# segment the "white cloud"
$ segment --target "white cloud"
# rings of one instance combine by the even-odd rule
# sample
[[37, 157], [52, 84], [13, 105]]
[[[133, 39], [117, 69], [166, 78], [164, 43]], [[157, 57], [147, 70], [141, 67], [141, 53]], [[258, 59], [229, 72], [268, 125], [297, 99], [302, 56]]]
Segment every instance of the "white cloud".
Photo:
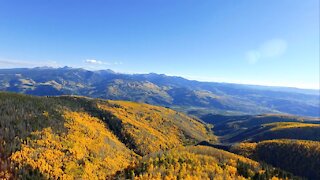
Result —
[[84, 61], [89, 64], [94, 64], [98, 65], [107, 64], [103, 62], [95, 59], [88, 59]]
[[245, 55], [246, 60], [251, 64], [254, 64], [261, 60], [265, 60], [279, 57], [285, 53], [287, 48], [287, 43], [285, 40], [281, 39], [272, 39], [270, 40], [265, 42], [261, 44], [259, 48], [252, 50], [247, 51]]
[[93, 66], [98, 66], [98, 65], [102, 66], [103, 65], [107, 66], [116, 65], [121, 65], [124, 63], [120, 62], [113, 62], [111, 63], [98, 60], [94, 59], [86, 59], [84, 62], [87, 64], [89, 64]]

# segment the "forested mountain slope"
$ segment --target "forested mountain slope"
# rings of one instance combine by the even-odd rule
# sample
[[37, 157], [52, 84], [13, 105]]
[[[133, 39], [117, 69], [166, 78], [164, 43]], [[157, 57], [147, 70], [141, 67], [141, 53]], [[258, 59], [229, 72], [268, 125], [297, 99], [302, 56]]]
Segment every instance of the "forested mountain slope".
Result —
[[210, 147], [200, 146], [191, 146], [187, 147], [176, 148], [171, 150], [149, 154], [141, 159], [141, 161], [129, 167], [115, 177], [130, 179], [134, 177], [136, 179], [222, 179], [220, 180], [229, 179], [260, 179], [264, 180], [271, 179], [301, 179], [298, 177], [294, 176], [290, 173], [281, 170], [252, 160], [232, 153]]
[[0, 100], [0, 178], [7, 179], [118, 179], [132, 178], [139, 179], [155, 179], [176, 178], [180, 179], [197, 178], [205, 179], [214, 177], [218, 179], [272, 178], [298, 178], [289, 173], [228, 152], [209, 147], [192, 146], [196, 143], [203, 141], [216, 142], [216, 138], [208, 126], [193, 118], [167, 108], [150, 105], [124, 101], [109, 101], [75, 96], [39, 97], [1, 92]]
[[227, 114], [250, 114], [273, 113], [285, 113], [298, 115], [320, 117], [320, 112], [319, 91], [315, 90], [307, 90], [291, 88], [286, 88], [257, 86], [222, 83], [201, 82], [188, 80], [180, 77], [168, 76], [161, 74], [126, 74], [116, 73], [110, 70], [92, 71], [66, 67], [62, 68], [36, 68], [4, 69], [0, 70], [0, 91], [9, 91], [34, 95], [82, 95], [97, 98], [134, 101], [170, 107], [180, 111], [199, 116], [210, 113]]
[[242, 155], [252, 158], [256, 160], [263, 161], [270, 164], [288, 171], [300, 176], [306, 177], [309, 179], [315, 179], [315, 180], [320, 178], [320, 142], [316, 141], [290, 140], [285, 139], [280, 140], [274, 140], [262, 141], [258, 143], [241, 143], [232, 147], [231, 151], [236, 153]]
[[[253, 128], [249, 130], [247, 130], [237, 136], [242, 138], [244, 138], [239, 141], [244, 141], [244, 140], [248, 141], [259, 142], [257, 141], [276, 139], [292, 139], [307, 140], [320, 141], [320, 124], [303, 123], [289, 122], [279, 122], [281, 123], [276, 123], [264, 124], [259, 128]], [[234, 141], [238, 138], [233, 138]]]
[[64, 96], [60, 97], [33, 97], [8, 93], [0, 93], [0, 136], [1, 172], [7, 175], [35, 177], [39, 176], [56, 178], [60, 177], [71, 178], [96, 176], [97, 177], [107, 177], [124, 168], [138, 156], [158, 151], [195, 143], [204, 140], [215, 141], [213, 134], [205, 125], [194, 119], [169, 109], [143, 104], [127, 102], [98, 100], [79, 97]]
[[207, 115], [200, 117], [204, 122], [209, 123], [213, 125], [213, 130], [217, 136], [219, 136], [221, 141], [230, 143], [246, 141], [253, 141], [255, 142], [263, 140], [276, 139], [284, 139], [282, 138], [290, 139], [311, 140], [320, 141], [320, 118], [313, 118], [285, 115], [269, 114], [265, 114], [261, 115], [251, 116], [250, 115], [244, 116], [231, 116], [211, 115]]

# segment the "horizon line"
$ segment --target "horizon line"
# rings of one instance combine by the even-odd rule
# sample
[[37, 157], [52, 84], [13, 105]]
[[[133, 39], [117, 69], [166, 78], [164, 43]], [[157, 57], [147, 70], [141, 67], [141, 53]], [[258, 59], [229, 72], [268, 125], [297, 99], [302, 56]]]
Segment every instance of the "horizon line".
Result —
[[236, 81], [212, 80], [205, 78], [206, 79], [199, 77], [184, 75], [178, 75], [167, 73], [147, 72], [134, 72], [116, 71], [109, 68], [103, 69], [93, 69], [82, 67], [75, 67], [69, 66], [65, 65], [67, 66], [44, 66], [24, 67], [14, 67], [16, 68], [10, 67], [0, 67], [0, 71], [2, 69], [33, 69], [38, 68], [59, 69], [67, 68], [76, 69], [81, 69], [93, 72], [96, 71], [110, 70], [114, 72], [114, 73], [123, 74], [133, 75], [135, 74], [139, 75], [140, 74], [151, 74], [164, 75], [170, 77], [179, 77], [187, 80], [200, 82], [207, 83], [214, 83], [233, 84], [242, 85], [253, 86], [257, 86], [275, 88], [286, 88], [299, 89], [304, 90], [319, 91], [319, 95], [320, 93], [320, 84], [318, 88], [315, 88], [305, 87], [290, 85], [279, 85], [267, 83], [263, 83], [243, 82]]

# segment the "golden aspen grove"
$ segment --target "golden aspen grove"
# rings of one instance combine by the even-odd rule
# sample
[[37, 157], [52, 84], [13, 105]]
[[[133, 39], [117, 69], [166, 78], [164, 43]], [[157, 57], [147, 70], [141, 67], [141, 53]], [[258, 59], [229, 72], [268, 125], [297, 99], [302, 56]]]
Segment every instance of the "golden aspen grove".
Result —
[[[261, 157], [257, 158], [256, 151], [260, 145], [247, 143], [232, 147], [229, 152], [209, 146], [196, 145], [201, 142], [214, 144], [220, 142], [212, 130], [212, 125], [203, 122], [195, 117], [191, 117], [171, 109], [152, 105], [127, 101], [102, 100], [76, 96], [39, 97], [9, 93], [0, 93], [0, 145], [0, 179], [7, 179], [222, 179], [299, 179], [306, 174], [292, 174], [291, 168], [283, 167], [285, 171], [271, 166], [282, 167], [278, 164]], [[285, 129], [298, 127], [318, 127], [318, 125], [284, 123], [277, 124], [277, 128]], [[312, 144], [303, 141], [300, 145], [306, 146], [305, 151], [317, 152], [319, 144]], [[300, 157], [309, 157], [307, 152]]]

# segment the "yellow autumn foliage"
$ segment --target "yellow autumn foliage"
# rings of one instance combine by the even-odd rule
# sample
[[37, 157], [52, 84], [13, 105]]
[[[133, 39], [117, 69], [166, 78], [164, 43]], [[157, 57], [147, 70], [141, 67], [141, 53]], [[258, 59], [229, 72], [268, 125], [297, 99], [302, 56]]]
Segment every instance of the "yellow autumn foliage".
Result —
[[234, 144], [231, 148], [231, 151], [237, 154], [239, 154], [246, 157], [252, 157], [254, 151], [255, 151], [257, 144], [258, 143], [239, 143], [235, 145]]
[[[75, 96], [47, 97], [26, 97], [18, 95], [16, 96], [4, 96], [6, 100], [2, 102], [1, 111], [4, 116], [0, 120], [0, 179], [133, 179], [242, 179], [255, 177], [269, 179], [279, 176], [279, 171], [262, 168], [257, 162], [225, 151], [203, 146], [188, 146], [204, 140], [209, 142], [216, 140], [209, 127], [195, 119], [178, 112], [166, 108], [124, 101], [108, 101]], [[133, 152], [138, 152], [142, 157]]]
[[105, 103], [98, 103], [99, 108], [110, 112], [118, 118], [121, 122], [127, 135], [129, 135], [134, 141], [135, 146], [138, 147], [138, 151], [142, 154], [147, 154], [161, 150], [169, 149], [183, 145], [205, 140], [208, 141], [215, 141], [216, 139], [204, 124], [181, 113], [179, 113], [170, 109], [146, 104], [123, 101], [112, 101], [110, 100]]
[[174, 179], [172, 180], [181, 179], [209, 179], [228, 180], [237, 179], [241, 180], [246, 178], [239, 173], [237, 167], [239, 161], [248, 165], [253, 169], [249, 170], [253, 173], [258, 173], [261, 168], [259, 163], [235, 154], [209, 147], [201, 146], [190, 146], [186, 147], [181, 147], [163, 152], [155, 153], [145, 156], [137, 166], [127, 171], [130, 179], [130, 171], [132, 176], [137, 180], [158, 179]]
[[35, 138], [22, 145], [22, 149], [16, 152], [11, 156], [11, 160], [21, 168], [25, 166], [29, 166], [33, 169], [37, 169], [46, 178], [61, 179], [104, 179], [113, 174], [117, 171], [126, 167], [132, 159], [136, 156], [122, 144], [105, 126], [102, 121], [83, 112], [79, 112], [65, 111], [63, 114], [66, 121], [64, 125], [67, 130], [65, 133], [59, 134], [55, 134], [50, 127], [46, 128], [41, 131], [37, 131], [32, 133]]
[[296, 128], [301, 128], [312, 127], [316, 127], [320, 128], [320, 124], [303, 123], [295, 122], [279, 122], [275, 123], [271, 123], [263, 125], [265, 126], [273, 127], [270, 129], [274, 131], [277, 130], [285, 129]]

